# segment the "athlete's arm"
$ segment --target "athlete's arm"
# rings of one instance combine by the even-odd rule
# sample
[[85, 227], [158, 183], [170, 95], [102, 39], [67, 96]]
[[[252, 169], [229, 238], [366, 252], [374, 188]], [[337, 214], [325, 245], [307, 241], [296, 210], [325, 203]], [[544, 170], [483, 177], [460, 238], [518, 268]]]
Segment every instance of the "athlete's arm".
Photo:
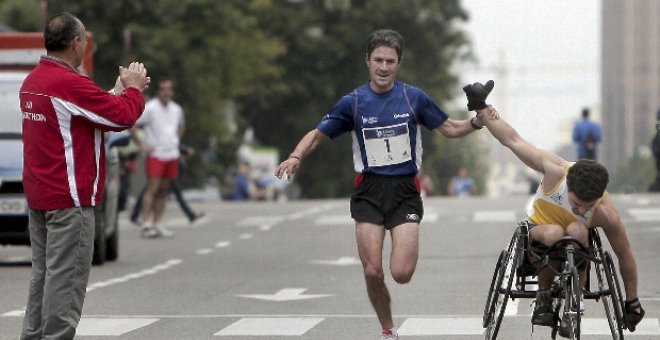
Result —
[[551, 152], [539, 148], [531, 144], [520, 136], [516, 130], [508, 124], [505, 120], [500, 118], [494, 119], [491, 110], [495, 110], [491, 105], [486, 108], [477, 111], [478, 118], [482, 124], [484, 124], [495, 138], [503, 145], [510, 149], [521, 161], [531, 168], [546, 175], [550, 174], [563, 175], [564, 169], [569, 163], [557, 155]]
[[287, 178], [290, 181], [299, 167], [302, 159], [313, 151], [317, 147], [319, 143], [327, 138], [320, 130], [314, 129], [306, 134], [299, 142], [294, 150], [276, 169], [275, 174], [276, 178], [282, 178], [285, 174]]
[[619, 267], [623, 282], [626, 294], [626, 300], [630, 301], [638, 297], [637, 286], [638, 288], [638, 276], [636, 263], [624, 224], [609, 194], [605, 193], [604, 197], [594, 213], [591, 225], [602, 228], [611, 246], [619, 261]]
[[444, 137], [449, 138], [459, 138], [476, 131], [472, 126], [469, 120], [455, 120], [448, 118], [444, 123], [439, 126], [436, 130], [440, 132]]

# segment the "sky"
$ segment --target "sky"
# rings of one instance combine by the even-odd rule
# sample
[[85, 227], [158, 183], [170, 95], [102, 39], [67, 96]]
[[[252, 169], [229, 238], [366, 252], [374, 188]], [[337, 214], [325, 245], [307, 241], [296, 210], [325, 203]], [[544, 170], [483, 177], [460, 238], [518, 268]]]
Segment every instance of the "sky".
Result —
[[525, 139], [544, 149], [554, 150], [562, 145], [571, 143], [570, 135], [574, 122], [579, 119], [582, 107], [589, 107], [595, 120], [600, 121], [600, 0], [504, 0], [500, 1], [484, 0], [462, 0], [463, 6], [469, 13], [470, 21], [462, 28], [467, 31], [472, 42], [473, 52], [478, 60], [478, 65], [465, 65], [460, 71], [462, 83], [484, 82], [490, 79], [495, 80], [495, 88], [487, 102], [494, 105], [503, 116]]

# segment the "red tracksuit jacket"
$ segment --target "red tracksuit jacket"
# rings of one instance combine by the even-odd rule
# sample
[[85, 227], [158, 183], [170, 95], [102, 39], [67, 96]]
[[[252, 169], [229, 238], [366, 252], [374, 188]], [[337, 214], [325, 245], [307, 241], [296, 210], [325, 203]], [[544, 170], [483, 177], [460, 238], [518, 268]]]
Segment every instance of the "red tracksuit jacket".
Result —
[[132, 127], [144, 110], [144, 98], [138, 89], [128, 88], [120, 95], [114, 95], [99, 88], [92, 80], [78, 72], [66, 63], [51, 57], [43, 56], [36, 68], [26, 78], [19, 93], [23, 122], [23, 140], [24, 158], [23, 179], [24, 191], [30, 208], [37, 210], [52, 210], [83, 206], [96, 206], [103, 197], [105, 178], [105, 160], [104, 131], [120, 131]]

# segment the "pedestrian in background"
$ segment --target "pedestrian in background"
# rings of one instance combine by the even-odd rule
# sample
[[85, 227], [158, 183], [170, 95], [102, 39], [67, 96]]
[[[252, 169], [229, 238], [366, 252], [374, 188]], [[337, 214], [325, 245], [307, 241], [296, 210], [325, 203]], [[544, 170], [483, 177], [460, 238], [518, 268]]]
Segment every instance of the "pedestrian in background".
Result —
[[[188, 219], [190, 223], [200, 223], [206, 213], [202, 212], [195, 212], [186, 200], [183, 194], [182, 186], [178, 177], [170, 182], [170, 188], [181, 209]], [[144, 195], [146, 191], [146, 186], [138, 196], [132, 209], [130, 218], [133, 223], [138, 223], [139, 218], [142, 211]], [[191, 156], [194, 152], [194, 148], [185, 145], [181, 145], [180, 150], [181, 154], [180, 161], [180, 169], [185, 169], [185, 158]]]
[[37, 67], [27, 76], [20, 90], [20, 102], [23, 119], [23, 136], [24, 154], [23, 185], [29, 208], [29, 222], [32, 253], [32, 269], [27, 306], [22, 328], [21, 339], [73, 339], [80, 320], [92, 261], [95, 226], [94, 206], [100, 203], [103, 196], [105, 179], [104, 131], [119, 131], [131, 128], [144, 109], [144, 100], [141, 92], [149, 83], [145, 66], [140, 63], [132, 63], [126, 68], [119, 66], [119, 78], [112, 93], [101, 89], [90, 79], [78, 72], [87, 44], [87, 33], [81, 21], [70, 13], [61, 13], [48, 20], [44, 34], [47, 56], [42, 56]]
[[137, 124], [144, 130], [145, 138], [142, 148], [147, 153], [146, 164], [147, 185], [142, 204], [143, 204], [140, 221], [141, 235], [148, 238], [163, 237], [173, 237], [174, 233], [163, 226], [162, 221], [171, 182], [179, 176], [180, 140], [184, 132], [184, 114], [182, 108], [172, 100], [174, 93], [174, 82], [169, 79], [161, 79], [158, 83], [157, 96], [146, 103], [145, 109]]
[[[383, 268], [383, 249], [385, 235], [389, 229], [392, 239], [392, 247], [389, 266], [393, 279], [402, 285], [411, 281], [418, 260], [419, 226], [424, 212], [417, 175], [422, 163], [421, 127], [438, 132], [447, 138], [458, 138], [469, 134], [482, 127], [478, 119], [454, 121], [421, 89], [396, 80], [402, 57], [404, 40], [400, 34], [392, 30], [377, 30], [368, 37], [365, 62], [370, 76], [369, 81], [340, 99], [313, 130], [309, 131], [299, 142], [291, 154], [277, 168], [275, 174], [278, 178], [286, 177], [290, 179], [300, 166], [302, 160], [327, 138], [335, 138], [346, 132], [352, 133], [354, 170], [358, 173], [354, 181], [355, 186], [350, 205], [351, 215], [355, 222], [358, 253], [362, 262], [368, 296], [382, 328], [380, 339], [398, 339], [392, 316], [389, 292], [385, 284]], [[470, 104], [482, 108], [489, 90], [485, 90]]]
[[242, 162], [239, 166], [239, 168], [234, 179], [233, 188], [233, 192], [232, 199], [235, 201], [247, 201], [252, 199], [252, 185], [250, 175], [250, 165], [246, 162]]
[[656, 126], [655, 124], [656, 133], [651, 143], [651, 148], [654, 158], [655, 158], [656, 174], [654, 182], [650, 185], [649, 190], [651, 192], [660, 192], [660, 108], [656, 114]]
[[476, 194], [476, 185], [473, 178], [469, 174], [469, 170], [465, 167], [460, 167], [457, 175], [452, 178], [449, 183], [448, 188], [448, 192], [451, 196], [460, 197], [470, 196]]
[[601, 140], [602, 139], [600, 126], [589, 118], [590, 114], [590, 110], [587, 108], [582, 109], [582, 119], [575, 124], [572, 135], [574, 143], [577, 143], [578, 147], [577, 146], [578, 159], [586, 159], [597, 160], [597, 147]]

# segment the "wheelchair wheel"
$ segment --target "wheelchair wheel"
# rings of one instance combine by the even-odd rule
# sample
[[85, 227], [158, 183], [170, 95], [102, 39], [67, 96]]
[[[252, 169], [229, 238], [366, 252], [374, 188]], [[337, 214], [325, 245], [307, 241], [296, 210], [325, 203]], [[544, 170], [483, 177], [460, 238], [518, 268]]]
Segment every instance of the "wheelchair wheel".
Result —
[[601, 299], [603, 303], [609, 326], [614, 340], [620, 340], [624, 339], [623, 330], [625, 326], [623, 314], [623, 300], [618, 278], [611, 255], [606, 251], [602, 251], [598, 252], [602, 255], [602, 263], [596, 263], [595, 267], [597, 276], [600, 293], [602, 294]]
[[503, 250], [498, 261], [494, 276], [494, 281], [490, 290], [484, 316], [485, 340], [491, 340], [496, 339], [505, 311], [507, 303], [509, 299], [515, 271], [517, 263], [517, 255], [515, 251], [513, 253]]
[[506, 259], [507, 252], [503, 250], [500, 255], [496, 264], [489, 290], [484, 310], [482, 325], [485, 329], [487, 327], [494, 313], [496, 303], [498, 299], [500, 292], [498, 288], [502, 286], [503, 276], [504, 278], [503, 271], [504, 263]]
[[563, 329], [565, 334], [561, 335], [573, 340], [580, 340], [581, 306], [582, 297], [577, 268], [573, 267], [571, 271], [571, 275], [567, 276], [563, 289], [564, 291], [564, 296], [563, 311], [559, 327]]

